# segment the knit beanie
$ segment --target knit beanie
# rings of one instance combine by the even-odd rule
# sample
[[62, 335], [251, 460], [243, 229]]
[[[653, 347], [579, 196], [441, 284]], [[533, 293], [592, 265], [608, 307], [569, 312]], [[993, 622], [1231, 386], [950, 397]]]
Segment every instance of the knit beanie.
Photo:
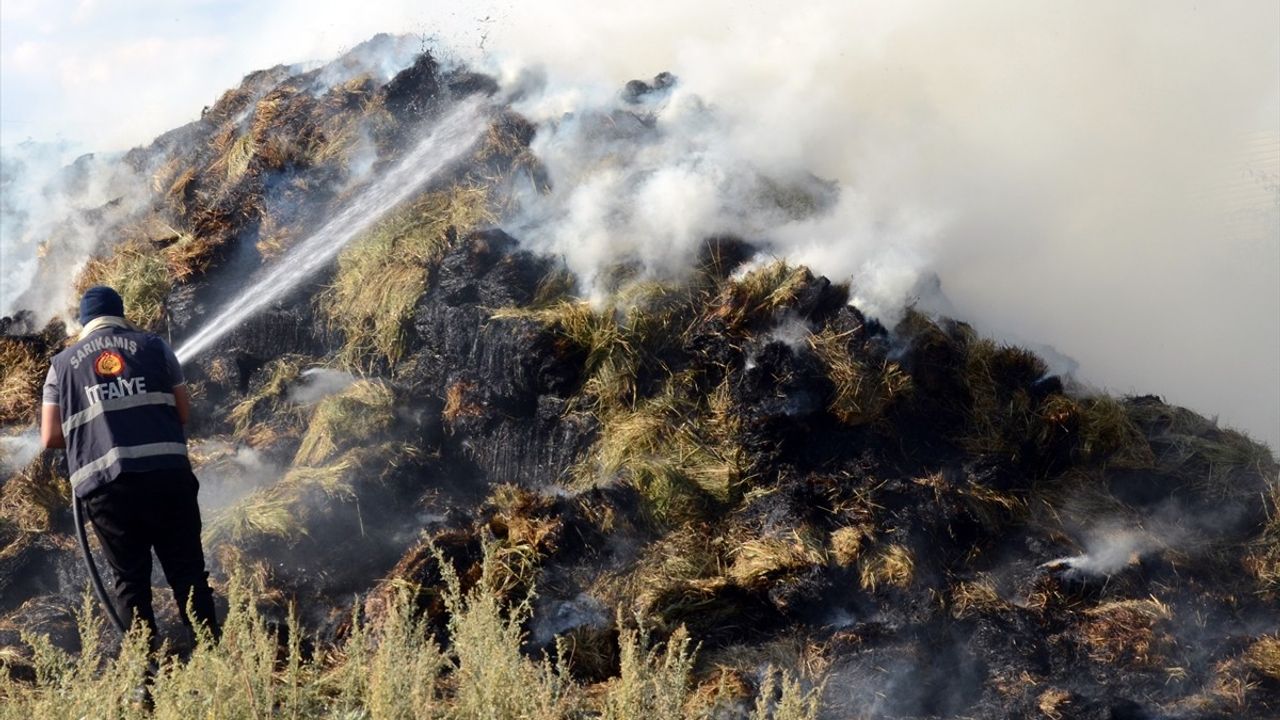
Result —
[[124, 311], [123, 300], [115, 290], [106, 286], [94, 286], [85, 291], [80, 302], [79, 311], [79, 321], [83, 326], [99, 316], [111, 316], [124, 317]]

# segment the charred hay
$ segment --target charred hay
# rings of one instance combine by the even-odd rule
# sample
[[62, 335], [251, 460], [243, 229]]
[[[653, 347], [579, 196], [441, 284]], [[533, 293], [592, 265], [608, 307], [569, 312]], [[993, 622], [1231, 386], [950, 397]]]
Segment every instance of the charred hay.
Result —
[[[197, 405], [192, 453], [209, 490], [226, 491], [205, 519], [218, 577], [241, 567], [277, 616], [293, 602], [322, 643], [402, 621], [396, 604], [404, 597], [442, 643], [476, 587], [489, 589], [530, 657], [551, 657], [598, 694], [620, 685], [629, 663], [673, 663], [668, 680], [695, 689], [690, 704], [741, 717], [754, 690], [777, 687], [773, 667], [817, 682], [825, 713], [841, 717], [1265, 717], [1279, 707], [1275, 604], [1280, 595], [1280, 490], [1273, 453], [1244, 436], [1154, 397], [1118, 398], [1080, 392], [1033, 353], [983, 338], [968, 325], [911, 309], [890, 329], [850, 306], [851, 290], [798, 266], [763, 258], [743, 239], [712, 237], [681, 282], [653, 282], [625, 263], [608, 274], [596, 303], [577, 297], [574, 279], [555, 259], [533, 256], [501, 228], [516, 191], [544, 192], [552, 181], [531, 148], [539, 127], [508, 108], [497, 110], [465, 159], [346, 249], [334, 265], [246, 323], [188, 370]], [[100, 230], [117, 241], [98, 250], [79, 282], [118, 282], [137, 321], [184, 337], [217, 308], [224, 294], [301, 237], [388, 162], [415, 127], [458, 98], [496, 90], [491, 78], [440, 67], [429, 54], [388, 80], [352, 56], [326, 69], [276, 68], [249, 76], [193, 122], [126, 159], [153, 179], [151, 203], [135, 217], [102, 212]], [[67, 609], [83, 587], [70, 540], [65, 482], [47, 456], [6, 478], [0, 496], [0, 659], [23, 628], [46, 629], [68, 646]], [[60, 326], [38, 333], [17, 317], [0, 323], [6, 374], [0, 390], [0, 421], [29, 426], [45, 364], [67, 334]], [[617, 112], [582, 122], [619, 142], [655, 132], [650, 103], [673, 79], [628, 85]], [[821, 182], [769, 186], [780, 209], [811, 213], [827, 197]], [[346, 372], [341, 385], [316, 400], [298, 400], [310, 371]]]

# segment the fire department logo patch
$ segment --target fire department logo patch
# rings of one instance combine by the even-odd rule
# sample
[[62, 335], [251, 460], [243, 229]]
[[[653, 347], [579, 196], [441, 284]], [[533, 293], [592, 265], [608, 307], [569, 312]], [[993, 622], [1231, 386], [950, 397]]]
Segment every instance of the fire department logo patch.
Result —
[[95, 360], [93, 365], [94, 371], [98, 376], [113, 378], [122, 374], [125, 368], [125, 363], [123, 358], [117, 351], [108, 349], [100, 353]]

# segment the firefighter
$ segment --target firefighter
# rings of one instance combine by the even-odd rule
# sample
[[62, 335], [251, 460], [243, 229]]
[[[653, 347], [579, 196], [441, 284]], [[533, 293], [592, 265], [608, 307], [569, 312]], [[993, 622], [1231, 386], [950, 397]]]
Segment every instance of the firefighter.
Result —
[[158, 638], [151, 593], [152, 555], [153, 548], [177, 603], [181, 621], [191, 630], [193, 620], [203, 625], [216, 640], [219, 630], [201, 543], [201, 519], [197, 501], [198, 483], [188, 459], [184, 428], [191, 405], [182, 370], [170, 346], [159, 337], [136, 328], [125, 320], [123, 302], [116, 290], [99, 285], [84, 292], [78, 315], [83, 328], [75, 343], [54, 357], [43, 388], [41, 435], [45, 448], [66, 448], [71, 487], [100, 540], [103, 552], [115, 575], [114, 603], [123, 622], [142, 622], [150, 631], [154, 648]]

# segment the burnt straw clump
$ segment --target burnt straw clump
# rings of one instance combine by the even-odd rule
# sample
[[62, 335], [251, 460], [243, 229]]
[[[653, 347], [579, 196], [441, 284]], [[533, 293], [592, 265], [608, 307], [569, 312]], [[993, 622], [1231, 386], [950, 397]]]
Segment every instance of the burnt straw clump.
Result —
[[[763, 240], [713, 235], [683, 274], [659, 278], [622, 261], [584, 288], [561, 261], [523, 246], [514, 216], [556, 182], [534, 151], [540, 127], [512, 109], [495, 80], [442, 61], [404, 39], [379, 36], [324, 67], [277, 67], [251, 74], [189, 123], [116, 160], [150, 181], [143, 201], [96, 214], [100, 238], [75, 283], [120, 288], [133, 321], [181, 343], [255, 278], [364, 189], [447, 110], [469, 98], [487, 98], [474, 146], [339, 251], [334, 260], [185, 365], [196, 412], [188, 432], [203, 501], [205, 545], [228, 624], [221, 646], [181, 647], [174, 610], [157, 601], [163, 633], [180, 652], [164, 662], [155, 684], [156, 714], [355, 717], [1042, 718], [1259, 718], [1280, 716], [1280, 482], [1269, 448], [1158, 397], [1109, 397], [1054, 374], [1035, 353], [986, 339], [965, 323], [908, 309], [890, 328], [851, 305], [852, 288], [768, 255]], [[0, 320], [0, 467], [0, 703], [26, 716], [77, 717], [117, 698], [144, 654], [138, 638], [125, 639], [115, 661], [85, 596], [87, 577], [76, 553], [64, 461], [33, 446], [41, 379], [68, 331], [26, 313]], [[667, 73], [625, 85], [609, 115], [574, 119], [640, 145], [664, 128], [651, 109], [679, 81]], [[821, 212], [780, 195], [778, 213]]]

